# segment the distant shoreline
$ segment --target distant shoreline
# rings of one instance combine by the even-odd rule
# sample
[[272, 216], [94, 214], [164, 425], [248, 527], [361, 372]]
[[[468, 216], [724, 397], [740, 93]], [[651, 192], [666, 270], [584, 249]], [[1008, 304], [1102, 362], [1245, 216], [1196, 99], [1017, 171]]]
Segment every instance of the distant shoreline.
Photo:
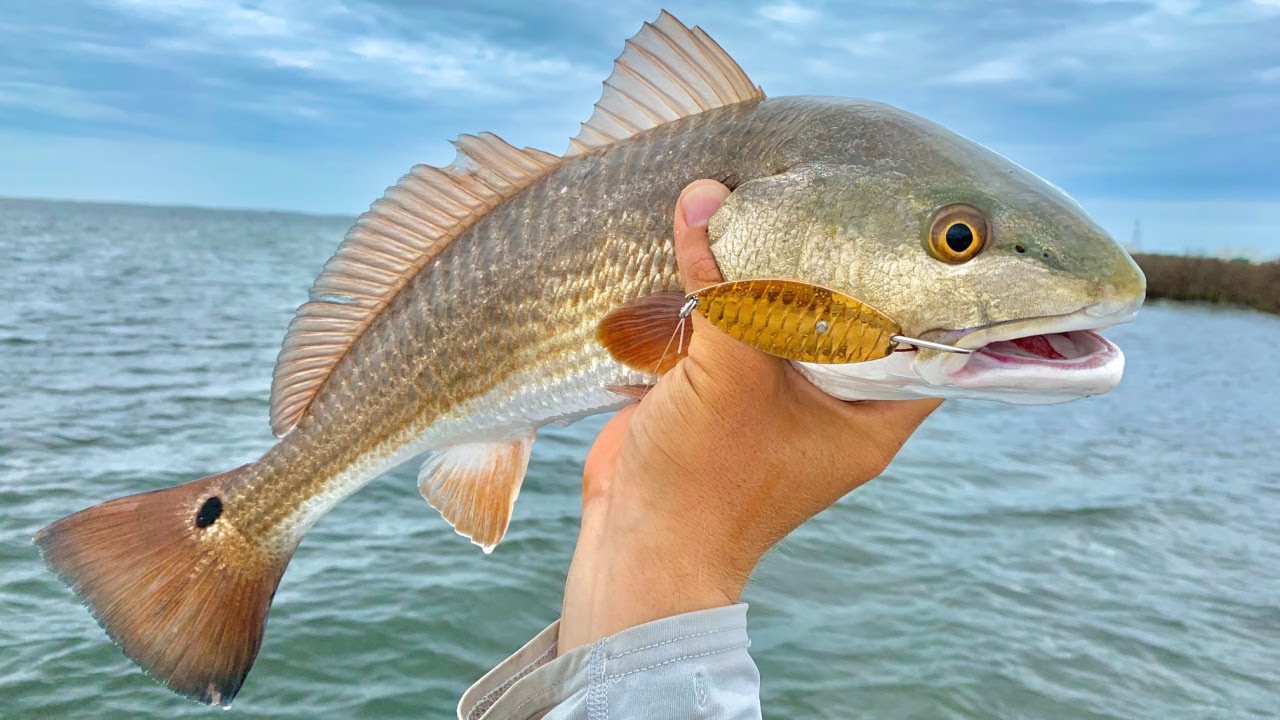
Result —
[[1132, 256], [1147, 276], [1147, 298], [1199, 302], [1247, 307], [1280, 315], [1280, 261], [1257, 263], [1200, 257], [1137, 253]]
[[323, 212], [259, 207], [244, 207], [210, 206], [192, 204], [148, 203], [132, 201], [86, 200], [28, 196], [0, 196], [0, 203], [62, 204], [104, 209], [115, 208], [133, 208], [153, 210], [191, 211], [205, 213], [217, 213], [221, 212], [265, 215], [270, 216], [291, 216], [322, 219], [345, 219], [353, 223], [360, 213]]

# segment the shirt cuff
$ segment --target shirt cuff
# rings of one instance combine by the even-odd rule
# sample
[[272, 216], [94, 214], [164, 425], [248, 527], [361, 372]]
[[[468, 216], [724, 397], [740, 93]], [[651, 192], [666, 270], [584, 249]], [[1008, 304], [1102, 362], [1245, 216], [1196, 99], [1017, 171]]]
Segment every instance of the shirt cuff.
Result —
[[[686, 661], [700, 661], [703, 666], [712, 658], [734, 663], [733, 674], [758, 686], [758, 674], [745, 649], [750, 645], [746, 630], [746, 603], [687, 613], [633, 627], [556, 658], [559, 622], [552, 624], [470, 687], [460, 700], [457, 710], [458, 720], [520, 720], [541, 715], [553, 709], [580, 705], [584, 707], [612, 684]], [[566, 712], [565, 717], [577, 716]]]

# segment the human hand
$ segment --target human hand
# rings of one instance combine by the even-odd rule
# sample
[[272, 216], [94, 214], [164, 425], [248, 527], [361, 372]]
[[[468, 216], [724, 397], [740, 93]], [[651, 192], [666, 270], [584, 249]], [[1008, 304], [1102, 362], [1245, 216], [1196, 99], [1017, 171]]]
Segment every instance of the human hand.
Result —
[[[642, 623], [691, 611], [736, 603], [753, 568], [765, 552], [795, 528], [857, 487], [880, 474], [919, 424], [940, 404], [940, 400], [842, 402], [816, 389], [786, 361], [758, 351], [727, 336], [693, 312], [693, 334], [687, 355], [637, 404], [620, 411], [600, 432], [584, 466], [582, 527], [566, 585], [559, 639], [560, 653]], [[708, 246], [706, 222], [730, 192], [715, 181], [700, 180], [685, 188], [675, 209], [675, 250], [686, 293], [723, 280]]]

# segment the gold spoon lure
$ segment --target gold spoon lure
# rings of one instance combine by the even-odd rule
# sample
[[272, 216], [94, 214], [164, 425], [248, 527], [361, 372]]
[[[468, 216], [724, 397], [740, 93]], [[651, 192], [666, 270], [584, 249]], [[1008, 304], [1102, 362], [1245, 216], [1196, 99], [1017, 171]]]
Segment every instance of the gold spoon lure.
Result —
[[905, 336], [895, 321], [869, 305], [837, 291], [798, 281], [779, 279], [750, 279], [716, 284], [690, 294], [679, 314], [683, 320], [696, 310], [715, 326], [735, 338], [763, 352], [790, 360], [826, 364], [855, 363], [886, 358], [901, 345], [969, 355], [973, 350]]

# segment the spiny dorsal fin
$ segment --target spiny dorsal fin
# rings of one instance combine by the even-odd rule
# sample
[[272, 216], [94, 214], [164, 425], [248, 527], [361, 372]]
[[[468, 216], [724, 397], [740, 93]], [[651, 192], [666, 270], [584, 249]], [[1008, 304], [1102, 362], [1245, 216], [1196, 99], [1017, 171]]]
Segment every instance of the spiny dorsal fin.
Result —
[[614, 143], [656, 126], [715, 108], [747, 101], [764, 99], [764, 93], [720, 46], [698, 27], [688, 28], [664, 10], [653, 24], [646, 23], [640, 32], [626, 42], [591, 116], [571, 143], [565, 157], [577, 156]]
[[489, 132], [462, 136], [454, 143], [458, 150], [454, 163], [442, 169], [423, 165], [416, 166], [360, 217], [314, 283], [308, 302], [301, 306], [290, 325], [273, 374], [270, 417], [274, 434], [282, 436], [294, 427], [341, 358], [385, 306], [420, 269], [472, 223], [502, 201], [529, 185], [561, 161], [555, 155], [532, 149], [517, 149]]
[[525, 436], [511, 440], [466, 443], [452, 446], [430, 456], [422, 465], [419, 474], [419, 489], [427, 500], [457, 532], [481, 547], [486, 554], [491, 553], [505, 534], [527, 467], [535, 435], [531, 432]]

